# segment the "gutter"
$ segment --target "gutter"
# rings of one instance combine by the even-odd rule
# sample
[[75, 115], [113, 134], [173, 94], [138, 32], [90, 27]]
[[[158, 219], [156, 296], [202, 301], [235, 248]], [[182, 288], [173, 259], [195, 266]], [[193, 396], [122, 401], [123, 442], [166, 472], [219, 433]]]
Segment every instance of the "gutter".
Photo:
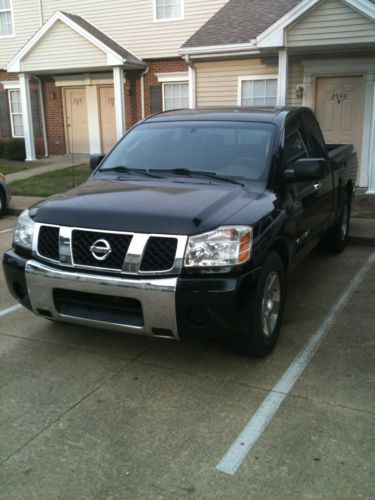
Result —
[[45, 112], [43, 94], [42, 82], [40, 78], [38, 76], [34, 75], [33, 74], [33, 78], [34, 78], [39, 82], [38, 91], [39, 89], [39, 94], [40, 108], [42, 124], [43, 134], [44, 149], [45, 153], [44, 156], [47, 157], [49, 156], [48, 145], [46, 127]]
[[211, 54], [216, 53], [229, 52], [248, 51], [257, 50], [258, 47], [254, 41], [250, 41], [245, 43], [207, 46], [189, 47], [180, 49], [179, 54], [183, 56], [187, 55], [204, 54]]

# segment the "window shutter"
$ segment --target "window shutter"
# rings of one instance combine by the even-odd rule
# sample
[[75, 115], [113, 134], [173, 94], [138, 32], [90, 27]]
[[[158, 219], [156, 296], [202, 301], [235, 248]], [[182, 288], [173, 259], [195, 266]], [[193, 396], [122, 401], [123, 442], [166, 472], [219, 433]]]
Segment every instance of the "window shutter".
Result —
[[0, 92], [0, 125], [1, 133], [2, 137], [12, 137], [10, 118], [8, 98], [7, 92]]
[[39, 105], [38, 92], [34, 90], [33, 89], [30, 93], [31, 107], [32, 119], [33, 125], [34, 137], [40, 137], [41, 135], [41, 131], [39, 115]]
[[160, 85], [152, 85], [154, 86], [150, 86], [150, 110], [151, 114], [156, 113], [158, 113], [162, 111], [162, 86]]

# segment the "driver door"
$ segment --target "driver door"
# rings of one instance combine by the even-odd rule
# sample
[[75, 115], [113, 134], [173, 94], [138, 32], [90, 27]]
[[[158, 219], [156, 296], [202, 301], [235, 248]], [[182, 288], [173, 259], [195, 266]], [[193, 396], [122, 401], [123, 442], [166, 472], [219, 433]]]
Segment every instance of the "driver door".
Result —
[[[319, 181], [308, 181], [306, 182], [291, 182], [287, 184], [287, 193], [290, 208], [289, 217], [294, 231], [295, 241], [295, 250], [298, 252], [314, 239], [319, 231], [319, 216], [318, 218], [320, 200], [319, 191]], [[298, 159], [311, 157], [302, 122], [299, 118], [295, 118], [286, 123], [286, 131], [284, 143], [284, 169], [289, 169], [294, 168], [295, 164]]]

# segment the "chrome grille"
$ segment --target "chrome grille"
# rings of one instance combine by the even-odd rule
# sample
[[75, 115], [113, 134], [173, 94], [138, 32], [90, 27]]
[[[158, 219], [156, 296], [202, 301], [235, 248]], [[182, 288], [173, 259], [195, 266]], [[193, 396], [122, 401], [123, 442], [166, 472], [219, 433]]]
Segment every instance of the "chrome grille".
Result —
[[42, 226], [40, 229], [38, 241], [38, 252], [42, 257], [53, 260], [59, 261], [59, 227], [49, 226]]
[[125, 274], [179, 274], [182, 268], [184, 254], [187, 240], [187, 236], [137, 233], [127, 233], [63, 226], [59, 227], [36, 223], [36, 229], [33, 246], [33, 255], [46, 260], [51, 260], [67, 267], [87, 269]]
[[150, 237], [146, 245], [145, 251], [141, 263], [140, 270], [145, 272], [158, 271], [166, 271], [172, 268], [174, 263], [177, 246], [177, 238], [157, 237]]
[[[72, 230], [72, 251], [73, 263], [78, 265], [108, 269], [121, 270], [123, 266], [125, 257], [129, 247], [132, 237], [133, 236], [127, 234], [109, 233], [97, 232], [82, 230]], [[106, 260], [99, 260], [95, 259], [90, 249], [98, 240], [106, 240], [109, 244], [111, 248], [111, 252]]]

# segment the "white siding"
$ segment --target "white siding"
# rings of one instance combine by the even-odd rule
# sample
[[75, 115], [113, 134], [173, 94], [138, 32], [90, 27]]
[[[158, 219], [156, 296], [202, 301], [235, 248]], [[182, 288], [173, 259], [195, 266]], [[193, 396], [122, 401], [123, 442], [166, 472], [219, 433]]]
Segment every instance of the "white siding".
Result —
[[8, 62], [25, 44], [29, 39], [40, 27], [39, 0], [12, 0], [15, 35], [15, 36], [7, 38], [0, 38], [0, 69], [5, 69]]
[[287, 45], [291, 47], [312, 46], [360, 43], [375, 43], [375, 23], [357, 12], [353, 9], [338, 0], [325, 0], [316, 8], [298, 22], [287, 31]]
[[184, 0], [184, 20], [153, 23], [153, 0], [88, 0], [80, 2], [76, 0], [43, 0], [44, 23], [57, 9], [73, 14], [80, 15], [140, 58], [177, 57], [179, 49], [183, 43], [222, 7], [229, 0]]
[[36, 71], [65, 69], [76, 68], [87, 68], [107, 65], [107, 58], [104, 52], [99, 49], [65, 24], [57, 20], [57, 22], [44, 37], [28, 54], [22, 61], [22, 69], [25, 71]]
[[238, 76], [245, 76], [270, 75], [278, 73], [278, 63], [277, 58], [273, 58], [221, 61], [196, 63], [196, 87], [197, 107], [228, 105], [226, 106], [236, 106], [238, 94]]

